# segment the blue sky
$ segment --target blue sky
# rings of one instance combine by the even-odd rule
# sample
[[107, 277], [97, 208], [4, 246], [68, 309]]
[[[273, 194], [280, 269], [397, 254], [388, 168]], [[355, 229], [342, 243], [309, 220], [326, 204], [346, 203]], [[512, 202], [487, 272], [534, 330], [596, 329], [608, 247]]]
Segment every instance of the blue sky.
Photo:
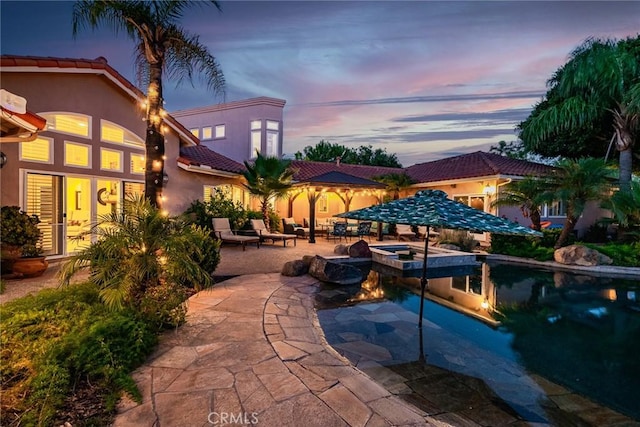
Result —
[[[635, 37], [639, 32], [640, 2], [441, 2], [421, 1], [399, 2], [375, 1], [336, 2], [324, 1], [259, 2], [223, 1], [221, 14], [212, 7], [194, 8], [181, 23], [203, 41], [218, 60], [227, 80], [226, 101], [266, 95], [286, 100], [283, 150], [289, 155], [323, 139], [353, 147], [370, 144], [396, 154], [404, 166], [477, 150], [486, 150], [500, 140], [515, 141], [514, 126], [527, 117], [533, 105], [544, 95], [546, 79], [565, 62], [570, 52], [588, 37]], [[89, 58], [104, 56], [115, 69], [134, 82], [132, 43], [122, 34], [115, 36], [110, 32], [85, 30], [74, 40], [71, 33], [72, 2], [0, 1], [1, 28], [0, 51], [4, 54]], [[166, 108], [171, 111], [221, 102], [196, 82], [194, 86], [165, 81]]]

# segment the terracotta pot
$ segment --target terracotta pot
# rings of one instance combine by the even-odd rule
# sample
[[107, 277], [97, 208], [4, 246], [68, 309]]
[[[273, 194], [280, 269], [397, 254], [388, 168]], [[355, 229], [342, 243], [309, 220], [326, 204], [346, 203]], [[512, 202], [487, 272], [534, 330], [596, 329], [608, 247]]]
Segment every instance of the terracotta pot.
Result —
[[16, 259], [13, 263], [12, 269], [14, 274], [27, 278], [33, 277], [37, 277], [43, 274], [46, 270], [48, 266], [48, 262], [44, 256], [40, 256], [38, 257], [28, 257], [20, 258]]
[[22, 256], [22, 247], [20, 246], [8, 245], [3, 242], [0, 246], [0, 271], [3, 275], [11, 273], [13, 267], [14, 261]]

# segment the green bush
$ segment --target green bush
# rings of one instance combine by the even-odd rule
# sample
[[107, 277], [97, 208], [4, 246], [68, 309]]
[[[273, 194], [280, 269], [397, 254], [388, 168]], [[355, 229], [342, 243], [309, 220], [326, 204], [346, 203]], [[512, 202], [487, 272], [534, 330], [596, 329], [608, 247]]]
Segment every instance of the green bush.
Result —
[[[61, 289], [47, 289], [34, 296], [17, 299], [4, 305], [2, 327], [0, 334], [0, 382], [2, 390], [2, 410], [0, 414], [0, 424], [8, 426], [27, 425], [58, 425], [64, 422], [56, 418], [56, 414], [66, 402], [73, 401], [73, 394], [89, 386], [93, 393], [104, 397], [106, 410], [113, 412], [113, 403], [122, 392], [126, 392], [139, 400], [140, 395], [129, 373], [143, 362], [155, 346], [156, 337], [154, 328], [132, 311], [111, 311], [101, 303], [98, 288], [90, 282]], [[88, 425], [93, 423], [90, 419], [79, 420]], [[94, 420], [93, 424], [105, 424]]]
[[541, 238], [523, 236], [494, 234], [491, 235], [491, 246], [488, 251], [491, 253], [501, 254], [526, 258], [532, 258], [541, 261], [545, 261], [552, 260], [554, 251], [553, 246], [557, 238], [557, 230], [551, 231], [543, 231], [543, 237]]
[[[145, 199], [125, 201], [123, 212], [113, 212], [102, 217], [98, 225], [89, 230], [100, 238], [74, 255], [62, 266], [61, 275], [64, 283], [68, 283], [71, 277], [80, 270], [89, 269], [91, 273], [89, 280], [99, 287], [101, 300], [111, 308], [118, 309], [125, 307], [138, 311], [143, 301], [150, 303], [149, 297], [160, 294], [154, 292], [163, 285], [205, 288], [213, 284], [210, 272], [203, 269], [217, 266], [219, 258], [210, 256], [210, 252], [217, 250], [217, 243], [209, 242], [209, 233], [195, 225], [186, 223], [183, 217], [167, 217], [149, 204]], [[141, 312], [156, 313], [170, 313], [166, 306], [167, 299], [160, 299], [156, 311], [150, 309]], [[162, 323], [173, 324], [176, 319], [172, 316]]]
[[239, 201], [234, 202], [224, 190], [216, 188], [212, 193], [209, 199], [204, 202], [196, 199], [185, 212], [194, 222], [201, 227], [212, 230], [212, 218], [228, 218], [232, 229], [242, 229], [247, 222], [248, 218], [247, 211]]
[[587, 246], [600, 252], [606, 255], [612, 259], [614, 265], [630, 267], [640, 267], [640, 242], [628, 244], [618, 243], [611, 243], [604, 245], [585, 244]]

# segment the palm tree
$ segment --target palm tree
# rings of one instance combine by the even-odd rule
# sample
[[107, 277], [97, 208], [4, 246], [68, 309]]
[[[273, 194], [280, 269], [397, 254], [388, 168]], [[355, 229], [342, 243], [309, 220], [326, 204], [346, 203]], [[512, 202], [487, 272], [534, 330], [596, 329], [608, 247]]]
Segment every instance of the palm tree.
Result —
[[147, 84], [146, 122], [147, 126], [145, 144], [146, 149], [145, 178], [145, 195], [154, 207], [160, 207], [162, 193], [164, 170], [164, 138], [161, 132], [162, 117], [164, 116], [162, 78], [165, 71], [180, 82], [185, 78], [191, 80], [195, 72], [201, 76], [208, 87], [216, 94], [223, 94], [225, 83], [223, 74], [216, 60], [199, 40], [198, 36], [191, 35], [178, 25], [178, 21], [183, 15], [186, 8], [197, 4], [202, 5], [210, 3], [220, 10], [219, 1], [197, 2], [185, 0], [162, 1], [136, 0], [130, 1], [108, 0], [83, 0], [75, 2], [73, 10], [73, 35], [77, 35], [80, 28], [87, 26], [93, 29], [103, 26], [109, 27], [116, 33], [123, 31], [136, 42], [136, 54], [135, 65], [140, 84]]
[[499, 194], [497, 199], [490, 203], [492, 207], [499, 206], [519, 206], [524, 217], [530, 219], [534, 230], [541, 231], [541, 206], [551, 200], [548, 190], [548, 182], [544, 179], [539, 177], [529, 176], [519, 181], [514, 181], [506, 185]]
[[89, 280], [97, 285], [100, 290], [100, 295], [107, 306], [114, 308], [120, 308], [127, 305], [137, 309], [149, 290], [156, 289], [161, 285], [176, 286], [185, 286], [194, 284], [198, 287], [206, 287], [212, 284], [210, 273], [201, 266], [210, 264], [206, 258], [212, 255], [205, 253], [213, 243], [215, 252], [219, 246], [206, 231], [198, 227], [188, 225], [184, 219], [167, 217], [151, 205], [149, 201], [141, 198], [126, 199], [121, 213], [116, 211], [102, 217], [86, 234], [98, 235], [98, 240], [74, 255], [64, 264], [61, 273], [62, 282], [67, 283], [77, 273], [82, 270], [90, 270]]
[[282, 160], [276, 157], [266, 157], [258, 153], [254, 163], [243, 162], [247, 171], [243, 173], [248, 184], [243, 184], [251, 194], [259, 198], [261, 202], [261, 209], [266, 227], [270, 229], [268, 210], [270, 199], [284, 197], [292, 185], [293, 171], [289, 169], [290, 161], [286, 160]]
[[554, 247], [558, 248], [564, 245], [573, 231], [576, 223], [583, 211], [587, 202], [601, 198], [609, 188], [609, 181], [611, 173], [602, 159], [584, 158], [583, 159], [573, 160], [566, 159], [559, 162], [556, 169], [550, 178], [550, 188], [554, 189], [554, 199], [566, 202], [566, 219], [561, 233]]
[[602, 207], [613, 212], [614, 217], [620, 226], [618, 238], [622, 235], [626, 238], [640, 240], [640, 182], [632, 182], [630, 191], [617, 191], [608, 199], [602, 202]]
[[400, 192], [410, 187], [414, 182], [411, 177], [404, 173], [390, 173], [382, 176], [374, 177], [373, 180], [384, 184], [387, 186], [386, 191], [393, 194], [393, 200], [398, 200], [400, 197]]
[[610, 40], [589, 39], [573, 51], [568, 62], [556, 72], [548, 82], [550, 88], [544, 101], [536, 107], [536, 111], [522, 125], [521, 138], [531, 143], [533, 147], [543, 145], [557, 135], [580, 134], [589, 129], [596, 131], [605, 123], [609, 133], [607, 139], [611, 139], [619, 153], [619, 176], [620, 188], [624, 191], [629, 190], [632, 167], [632, 151], [634, 143], [638, 138], [640, 115], [640, 36], [617, 42]]

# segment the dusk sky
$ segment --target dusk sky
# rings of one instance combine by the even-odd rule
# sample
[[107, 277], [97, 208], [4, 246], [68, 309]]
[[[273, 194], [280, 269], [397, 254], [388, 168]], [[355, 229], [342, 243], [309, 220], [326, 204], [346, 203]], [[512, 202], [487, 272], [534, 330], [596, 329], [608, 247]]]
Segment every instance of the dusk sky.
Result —
[[[222, 14], [212, 7], [194, 8], [181, 23], [200, 38], [219, 62], [227, 80], [226, 101], [262, 96], [285, 99], [284, 152], [290, 155], [323, 139], [352, 147], [370, 144], [396, 154], [403, 166], [479, 150], [487, 151], [500, 140], [515, 141], [514, 127], [526, 117], [545, 92], [547, 79], [565, 62], [570, 52], [588, 37], [626, 38], [640, 33], [640, 2], [397, 2], [375, 1], [341, 2], [258, 2], [222, 1]], [[116, 37], [112, 32], [84, 30], [75, 41], [71, 33], [72, 2], [16, 2], [0, 1], [1, 27], [0, 49], [3, 54], [88, 58], [105, 57], [113, 67], [134, 83], [132, 43], [123, 33]], [[196, 81], [195, 88], [186, 83], [176, 88], [174, 82], [164, 80], [166, 107], [169, 111], [220, 103]]]

